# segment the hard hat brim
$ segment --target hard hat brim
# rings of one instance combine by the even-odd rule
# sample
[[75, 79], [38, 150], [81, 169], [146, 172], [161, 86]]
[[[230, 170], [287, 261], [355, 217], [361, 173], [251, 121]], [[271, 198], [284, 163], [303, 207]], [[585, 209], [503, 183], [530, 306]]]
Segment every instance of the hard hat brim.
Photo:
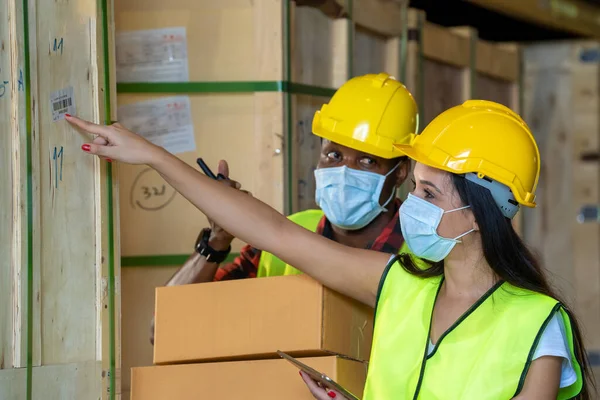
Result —
[[344, 135], [331, 132], [313, 132], [314, 135], [346, 147], [372, 155], [386, 159], [391, 159], [406, 156], [397, 146], [391, 145], [388, 152], [377, 145], [373, 145]]

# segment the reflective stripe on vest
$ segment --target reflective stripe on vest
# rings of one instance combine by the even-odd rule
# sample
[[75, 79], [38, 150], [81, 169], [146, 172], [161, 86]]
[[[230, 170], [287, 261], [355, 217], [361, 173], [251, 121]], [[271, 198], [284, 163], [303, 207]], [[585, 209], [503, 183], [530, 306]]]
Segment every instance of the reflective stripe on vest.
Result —
[[[257, 274], [257, 277], [265, 277], [289, 275], [297, 275], [302, 274], [302, 272], [291, 266], [272, 254], [267, 252], [262, 252], [260, 258]], [[313, 232], [316, 232], [318, 225], [324, 214], [323, 214], [322, 210], [307, 210], [289, 216], [288, 219], [297, 224]], [[404, 242], [399, 252], [404, 253], [409, 252], [408, 248], [405, 242]]]
[[[443, 277], [420, 278], [410, 274], [396, 261], [384, 273], [376, 308], [376, 319], [370, 363], [363, 400], [458, 399], [510, 399], [521, 391], [536, 347], [543, 331], [555, 311], [559, 310], [564, 320], [572, 356], [575, 361], [573, 338], [569, 316], [559, 302], [550, 297], [515, 287], [505, 282], [495, 286], [466, 312], [452, 327], [439, 338], [432, 353], [427, 357], [427, 351], [433, 308]], [[579, 393], [583, 383], [580, 366], [577, 362], [573, 365], [578, 377], [576, 383], [560, 390], [558, 399], [568, 399]]]

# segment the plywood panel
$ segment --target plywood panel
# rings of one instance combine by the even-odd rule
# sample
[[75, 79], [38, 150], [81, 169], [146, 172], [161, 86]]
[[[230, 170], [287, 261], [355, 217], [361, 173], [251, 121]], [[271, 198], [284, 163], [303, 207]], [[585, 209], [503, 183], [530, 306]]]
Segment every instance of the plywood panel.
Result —
[[420, 127], [425, 127], [430, 121], [442, 112], [451, 107], [461, 104], [466, 98], [464, 93], [465, 89], [464, 80], [466, 76], [463, 69], [444, 64], [427, 59], [425, 59], [423, 64], [424, 100], [424, 108], [422, 111], [423, 120], [419, 121]]
[[[80, 148], [86, 138], [82, 135], [76, 135], [65, 121], [53, 122], [50, 99], [53, 92], [71, 87], [73, 91], [77, 114], [85, 119], [99, 120], [97, 85], [96, 70], [97, 50], [97, 33], [91, 24], [91, 19], [96, 17], [96, 5], [92, 2], [82, 4], [76, 9], [65, 4], [55, 5], [47, 3], [40, 4], [40, 13], [45, 17], [38, 20], [38, 31], [46, 40], [49, 31], [51, 44], [56, 40], [59, 44], [55, 51], [39, 45], [37, 54], [38, 68], [48, 75], [39, 85], [40, 125], [40, 164], [44, 171], [44, 177], [41, 181], [41, 202], [42, 248], [44, 253], [41, 266], [43, 297], [41, 304], [42, 332], [42, 362], [46, 364], [76, 362], [96, 358], [96, 326], [98, 322], [96, 314], [96, 256], [99, 232], [95, 230], [96, 220], [98, 194], [97, 187], [99, 161], [83, 153]], [[86, 17], [90, 18], [86, 24], [73, 24], [57, 25], [56, 21], [72, 19], [76, 20]]]
[[[267, 131], [257, 130], [255, 115], [262, 103], [252, 94], [222, 95], [199, 95], [190, 97], [195, 137], [196, 150], [176, 155], [198, 169], [195, 158], [202, 157], [215, 172], [220, 159], [229, 163], [231, 178], [241, 183], [243, 188], [281, 210], [283, 192], [281, 181], [270, 181], [268, 175], [259, 173], [270, 168], [269, 160], [261, 157], [253, 148], [261, 141], [260, 136], [268, 136], [267, 140], [279, 141], [278, 147], [267, 144], [268, 158], [283, 158], [281, 142], [281, 130], [271, 128]], [[122, 245], [123, 255], [185, 254], [191, 251], [198, 232], [208, 224], [205, 216], [164, 182], [160, 176], [146, 167], [124, 165], [120, 168]], [[119, 100], [121, 105], [150, 100], [152, 96], [120, 95]], [[282, 95], [267, 93], [267, 99]], [[277, 108], [265, 110], [277, 114]], [[265, 123], [272, 121], [265, 115]], [[155, 187], [159, 195], [153, 195]], [[273, 197], [268, 197], [267, 193], [272, 193]]]
[[[37, 1], [29, 3], [29, 21], [31, 70], [33, 181], [32, 207], [38, 218], [33, 220], [33, 272], [32, 347], [28, 350], [32, 352], [34, 366], [32, 385], [34, 398], [105, 398], [119, 394], [119, 323], [111, 318], [120, 316], [118, 292], [118, 248], [112, 245], [113, 236], [118, 238], [118, 221], [112, 221], [115, 188], [106, 162], [84, 154], [79, 147], [92, 138], [73, 129], [59, 115], [66, 111], [92, 121], [104, 123], [112, 117], [108, 112], [115, 84], [105, 77], [113, 59], [104, 52], [111, 47], [111, 23], [106, 31], [103, 18], [111, 19], [112, 2], [81, 1], [75, 4]], [[66, 96], [61, 104], [52, 101], [59, 89]], [[65, 104], [73, 108], [64, 111]]]
[[347, 50], [344, 45], [347, 38], [347, 23], [343, 20], [337, 20], [328, 17], [318, 9], [311, 7], [303, 6], [294, 8], [292, 22], [293, 28], [291, 53], [293, 66], [292, 75], [294, 82], [325, 87], [337, 87], [344, 81], [347, 70], [345, 54]]
[[0, 399], [17, 400], [26, 399], [26, 374], [27, 372], [25, 368], [20, 368], [18, 369], [0, 370]]
[[123, 271], [122, 277], [123, 287], [128, 289], [123, 291], [122, 303], [123, 335], [123, 383], [122, 388], [124, 395], [130, 390], [130, 372], [131, 367], [151, 366], [153, 359], [153, 347], [149, 341], [150, 333], [150, 322], [154, 314], [155, 296], [155, 287], [164, 286], [171, 276], [178, 270], [179, 266], [143, 267], [128, 268]]
[[102, 369], [101, 362], [90, 361], [74, 364], [54, 365], [34, 368], [32, 373], [34, 383], [32, 397], [34, 399], [54, 400], [75, 399], [88, 399], [90, 400], [99, 398], [101, 391], [101, 380], [97, 378], [102, 375]]
[[[264, 80], [279, 80], [283, 77], [281, 37], [282, 21], [282, 0], [265, 0], [258, 2], [247, 0], [225, 0], [216, 2], [211, 0], [175, 0], [168, 2], [154, 0], [141, 2], [133, 0], [118, 0], [115, 5], [115, 17], [117, 33], [178, 27], [185, 29], [187, 40], [187, 55], [189, 67], [189, 80], [194, 81], [219, 80], [225, 81]], [[126, 50], [116, 41], [119, 54]], [[135, 45], [131, 50], [135, 52]]]

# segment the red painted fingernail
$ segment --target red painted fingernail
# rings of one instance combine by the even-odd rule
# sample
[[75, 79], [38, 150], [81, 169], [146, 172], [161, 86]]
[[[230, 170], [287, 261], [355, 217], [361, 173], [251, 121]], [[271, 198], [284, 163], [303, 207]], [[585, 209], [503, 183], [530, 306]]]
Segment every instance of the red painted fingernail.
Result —
[[71, 117], [71, 115], [67, 113], [64, 115], [67, 117]]
[[302, 373], [299, 371], [298, 371], [300, 376], [302, 376]]
[[331, 398], [335, 398], [337, 396], [336, 393], [332, 392], [334, 391], [329, 391], [331, 392], [328, 392], [328, 396]]
[[81, 146], [82, 150], [83, 150], [87, 152], [89, 152], [91, 148], [92, 147], [88, 144], [84, 144]]

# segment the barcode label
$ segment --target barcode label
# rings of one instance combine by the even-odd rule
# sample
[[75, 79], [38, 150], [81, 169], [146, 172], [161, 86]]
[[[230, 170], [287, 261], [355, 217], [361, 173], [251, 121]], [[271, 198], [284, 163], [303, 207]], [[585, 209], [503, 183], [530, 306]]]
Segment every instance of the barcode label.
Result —
[[57, 121], [63, 119], [65, 114], [70, 114], [74, 115], [76, 114], [75, 110], [74, 93], [73, 87], [70, 87], [53, 92], [50, 97], [50, 102], [52, 113], [52, 117], [53, 121]]

